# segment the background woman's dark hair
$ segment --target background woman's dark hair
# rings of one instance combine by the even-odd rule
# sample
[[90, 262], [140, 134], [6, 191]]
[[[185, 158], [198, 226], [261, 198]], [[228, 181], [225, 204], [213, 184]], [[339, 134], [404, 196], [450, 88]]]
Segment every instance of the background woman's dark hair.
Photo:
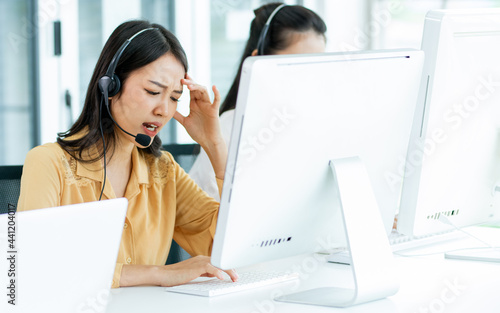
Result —
[[[153, 24], [147, 21], [137, 20], [123, 23], [115, 29], [107, 41], [98, 60], [88, 87], [83, 109], [81, 115], [68, 131], [59, 133], [57, 140], [61, 147], [81, 162], [91, 162], [101, 159], [103, 155], [102, 149], [97, 157], [89, 159], [89, 155], [85, 155], [86, 159], [82, 159], [82, 153], [93, 145], [102, 141], [99, 126], [99, 110], [102, 97], [98, 87], [98, 81], [105, 73], [115, 53], [126, 40], [141, 30], [153, 27], [159, 29], [144, 32], [132, 40], [123, 53], [120, 58], [115, 71], [121, 82], [122, 87], [132, 71], [140, 68], [156, 60], [168, 52], [173, 54], [176, 59], [182, 64], [187, 72], [188, 66], [186, 55], [182, 47], [176, 37], [162, 26], [157, 24]], [[116, 130], [106, 109], [102, 108], [103, 131], [106, 143], [106, 153], [113, 153], [116, 143]], [[161, 140], [157, 135], [150, 146], [142, 150], [157, 157], [161, 156]], [[82, 133], [88, 129], [88, 133], [78, 138], [69, 140], [68, 138], [77, 134]]]
[[[292, 32], [304, 32], [312, 30], [320, 35], [324, 35], [326, 31], [326, 25], [322, 19], [314, 12], [302, 6], [296, 5], [282, 7], [273, 18], [268, 30], [264, 43], [264, 55], [274, 54], [279, 51], [287, 48], [291, 43]], [[223, 102], [220, 108], [219, 114], [235, 108], [242, 67], [244, 60], [252, 54], [252, 51], [256, 49], [260, 34], [271, 13], [282, 3], [270, 3], [260, 7], [254, 11], [255, 17], [251, 22], [250, 35], [242, 56], [237, 74], [226, 97]]]

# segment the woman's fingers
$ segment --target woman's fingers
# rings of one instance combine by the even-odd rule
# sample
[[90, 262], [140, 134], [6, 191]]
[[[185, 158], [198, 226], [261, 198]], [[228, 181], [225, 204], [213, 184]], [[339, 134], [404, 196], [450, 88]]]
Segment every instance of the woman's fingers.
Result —
[[190, 91], [190, 97], [191, 99], [195, 99], [197, 100], [205, 98], [206, 100], [210, 100], [209, 99], [208, 91], [206, 87], [202, 85], [200, 85], [193, 81], [190, 76], [186, 74], [186, 78], [182, 79], [181, 82], [182, 84], [187, 86], [187, 87]]
[[224, 280], [226, 276], [224, 272], [228, 275], [233, 282], [235, 282], [239, 279], [234, 269], [224, 271], [214, 266], [210, 263], [210, 257], [204, 256], [197, 256], [175, 264], [164, 266], [165, 272], [164, 270], [165, 276], [160, 279], [162, 286], [173, 286], [186, 283], [198, 277], [215, 277], [220, 280]]
[[224, 280], [224, 277], [222, 271], [219, 269], [210, 264], [209, 264], [208, 268], [210, 269], [207, 272], [214, 277], [216, 277], [220, 280]]
[[235, 270], [234, 269], [228, 270], [221, 270], [215, 267], [214, 267], [216, 271], [217, 270], [216, 274], [210, 273], [207, 270], [207, 273], [200, 276], [207, 277], [216, 277], [221, 280], [224, 280], [224, 277], [223, 272], [225, 272], [230, 278], [233, 282], [236, 282], [237, 281], [239, 277]]
[[[193, 101], [193, 99], [198, 100], [202, 99], [210, 102], [210, 98], [208, 93], [208, 89], [205, 86], [197, 84], [186, 72], [185, 78], [181, 80], [181, 83], [187, 86], [190, 91], [190, 97]], [[214, 94], [214, 100], [212, 104], [216, 104], [218, 108], [221, 101], [221, 97], [219, 92], [215, 85], [213, 85], [212, 90]]]
[[190, 259], [194, 262], [197, 263], [201, 266], [204, 267], [204, 273], [199, 276], [214, 277], [216, 277], [221, 280], [224, 280], [224, 272], [227, 273], [233, 282], [237, 280], [238, 279], [238, 275], [237, 275], [235, 270], [234, 269], [226, 270], [224, 271], [218, 268], [211, 264], [210, 259], [210, 257], [204, 256], [197, 256], [197, 257]]
[[227, 270], [223, 271], [226, 272], [234, 283], [235, 282], [239, 279], [238, 275], [234, 269], [229, 269], [231, 270]]
[[213, 104], [217, 106], [218, 107], [219, 107], [221, 99], [220, 93], [219, 92], [216, 86], [214, 84], [212, 87], [212, 90], [214, 94], [214, 100]]
[[178, 121], [181, 125], [184, 125], [185, 116], [184, 116], [177, 111], [176, 111], [173, 116], [174, 119]]
[[225, 280], [224, 279], [223, 271], [214, 266], [211, 263], [207, 262], [204, 269], [204, 273], [201, 274], [200, 277], [215, 277], [221, 280]]
[[209, 98], [208, 91], [206, 87], [201, 85], [194, 84], [192, 85], [188, 85], [188, 89], [190, 90], [191, 98], [193, 98], [193, 97], [198, 100], [201, 99], [210, 100]]

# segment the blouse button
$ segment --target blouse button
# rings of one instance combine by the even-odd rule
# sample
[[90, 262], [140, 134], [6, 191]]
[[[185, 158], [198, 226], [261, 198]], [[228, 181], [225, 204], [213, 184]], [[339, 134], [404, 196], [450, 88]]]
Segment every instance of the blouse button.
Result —
[[127, 258], [127, 260], [126, 260], [129, 265], [131, 262], [131, 258], [129, 258], [131, 257]]
[[124, 229], [127, 229], [128, 228], [128, 224], [126, 222], [124, 225]]

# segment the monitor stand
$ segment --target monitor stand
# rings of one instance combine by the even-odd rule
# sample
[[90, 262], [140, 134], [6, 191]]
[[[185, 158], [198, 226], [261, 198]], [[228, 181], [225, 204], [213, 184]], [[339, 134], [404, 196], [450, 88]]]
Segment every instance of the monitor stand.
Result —
[[474, 261], [495, 262], [500, 263], [500, 248], [496, 247], [486, 247], [482, 248], [472, 249], [467, 249], [448, 252], [445, 253], [445, 258], [452, 259], [457, 259], [470, 261]]
[[392, 252], [389, 245], [388, 239], [364, 163], [357, 157], [341, 159], [331, 160], [330, 165], [336, 183], [333, 191], [337, 196], [342, 213], [347, 242], [347, 246], [350, 251], [351, 263], [354, 281], [354, 288], [323, 287], [286, 295], [275, 298], [276, 301], [335, 307], [346, 307], [381, 299], [395, 294], [399, 288], [399, 283], [394, 271], [395, 267]]

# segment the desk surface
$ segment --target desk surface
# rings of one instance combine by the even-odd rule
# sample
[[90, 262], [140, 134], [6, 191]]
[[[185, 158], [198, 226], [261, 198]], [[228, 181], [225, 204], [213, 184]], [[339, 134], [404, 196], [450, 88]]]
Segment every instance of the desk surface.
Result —
[[[223, 296], [209, 298], [165, 292], [163, 287], [131, 287], [112, 290], [106, 313], [143, 312], [232, 312], [266, 313], [277, 312], [414, 312], [500, 312], [500, 263], [477, 262], [445, 259], [442, 253], [428, 256], [410, 257], [396, 256], [396, 266], [395, 270], [400, 278], [400, 289], [397, 294], [385, 299], [344, 309], [330, 308], [272, 301], [274, 297], [291, 292], [325, 286], [346, 287], [352, 286], [352, 274], [349, 266], [327, 263], [321, 255], [309, 254], [258, 265], [240, 270], [241, 271], [261, 269], [292, 269], [301, 273], [299, 282], [289, 282]], [[460, 247], [476, 247], [481, 245], [471, 239], [463, 239], [446, 243], [403, 252], [407, 254], [416, 254], [448, 251]], [[500, 240], [500, 229], [484, 228], [476, 228], [474, 234], [485, 240], [496, 238], [496, 245]]]

